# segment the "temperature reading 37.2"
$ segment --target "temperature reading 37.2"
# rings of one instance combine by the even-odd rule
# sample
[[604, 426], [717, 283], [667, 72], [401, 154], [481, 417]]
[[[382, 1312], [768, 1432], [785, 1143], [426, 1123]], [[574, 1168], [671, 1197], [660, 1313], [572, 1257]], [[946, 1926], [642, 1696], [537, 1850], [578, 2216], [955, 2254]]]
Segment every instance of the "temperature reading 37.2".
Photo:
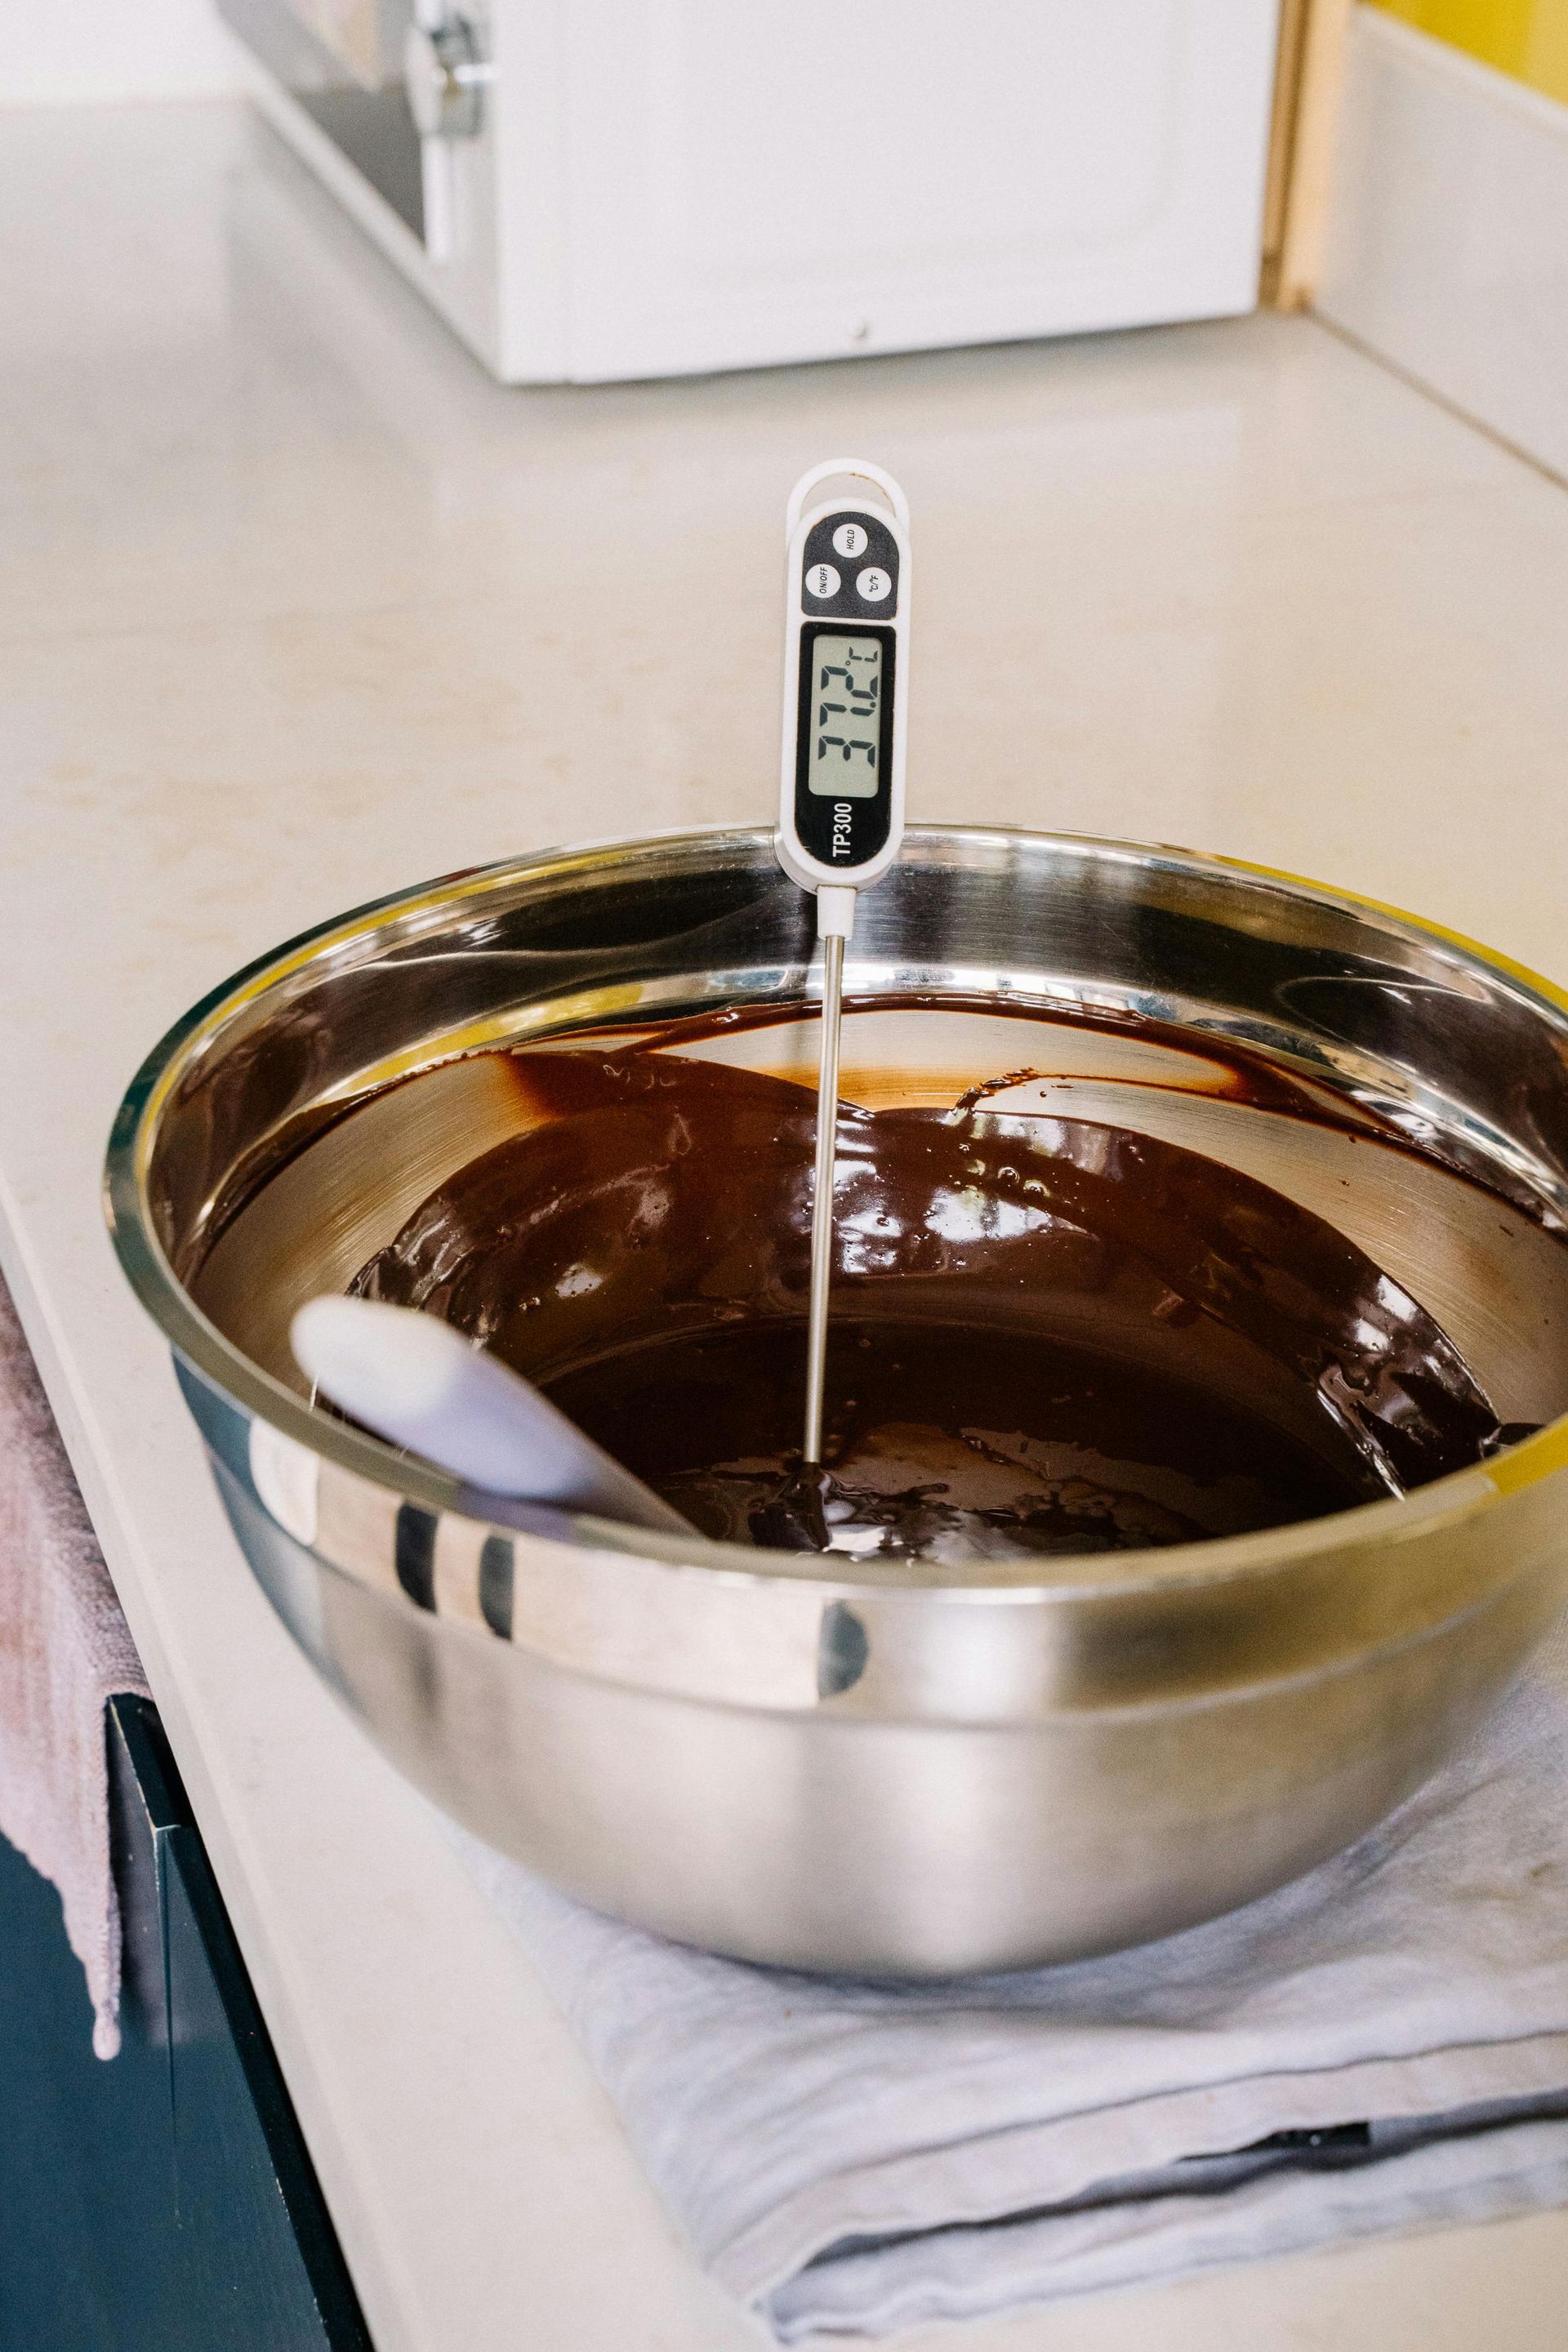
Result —
[[[858, 895], [883, 877], [898, 855], [903, 826], [910, 558], [908, 502], [896, 481], [877, 465], [852, 458], [826, 460], [797, 482], [787, 507], [782, 752], [776, 853], [785, 875], [816, 898], [816, 929], [822, 944], [821, 1023], [814, 1160], [801, 1474], [816, 1498], [810, 1506], [820, 1517], [827, 1322], [834, 1254], [839, 1039], [847, 942], [853, 932]], [[836, 481], [870, 486], [875, 497], [831, 499], [810, 505], [810, 494]]]
[[807, 776], [808, 790], [818, 797], [872, 798], [878, 793], [883, 655], [880, 642], [873, 636], [818, 634], [810, 648], [815, 677], [811, 711], [811, 745]]

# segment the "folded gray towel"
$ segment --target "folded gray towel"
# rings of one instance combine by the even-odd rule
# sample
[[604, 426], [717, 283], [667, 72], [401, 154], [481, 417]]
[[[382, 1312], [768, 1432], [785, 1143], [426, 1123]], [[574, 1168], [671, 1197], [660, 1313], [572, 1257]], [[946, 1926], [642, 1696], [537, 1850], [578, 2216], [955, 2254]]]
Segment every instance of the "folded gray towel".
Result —
[[1485, 1733], [1382, 1827], [1308, 1877], [1231, 1916], [1127, 1954], [1018, 1975], [903, 1991], [766, 1971], [672, 1946], [577, 1906], [463, 1833], [453, 1832], [475, 1877], [518, 1933], [607, 2086], [643, 2163], [706, 2265], [788, 2341], [816, 2331], [870, 2334], [1361, 2236], [1568, 2202], [1568, 1626], [1562, 1627]]
[[94, 2048], [108, 2058], [119, 2050], [120, 1918], [110, 1861], [104, 1709], [109, 1696], [147, 1692], [148, 1686], [8, 1293], [0, 1285], [0, 1830], [60, 1892], [68, 1939], [83, 1966], [95, 2016]]

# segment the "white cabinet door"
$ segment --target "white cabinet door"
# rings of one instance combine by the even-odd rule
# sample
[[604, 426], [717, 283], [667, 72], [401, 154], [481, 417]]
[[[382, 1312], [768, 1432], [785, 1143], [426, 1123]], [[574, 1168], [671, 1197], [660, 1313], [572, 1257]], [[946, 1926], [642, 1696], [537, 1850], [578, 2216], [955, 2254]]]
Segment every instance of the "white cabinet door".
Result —
[[569, 373], [579, 379], [715, 369], [873, 351], [986, 341], [1241, 311], [1255, 302], [1278, 13], [1277, 0], [574, 0], [560, 13]]

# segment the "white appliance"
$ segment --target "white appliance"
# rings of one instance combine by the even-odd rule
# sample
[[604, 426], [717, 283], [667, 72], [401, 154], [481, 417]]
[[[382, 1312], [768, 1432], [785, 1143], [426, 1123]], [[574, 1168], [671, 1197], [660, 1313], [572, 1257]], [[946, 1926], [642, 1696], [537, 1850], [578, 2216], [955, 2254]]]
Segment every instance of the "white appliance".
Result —
[[276, 125], [498, 376], [511, 382], [594, 381], [701, 372], [1238, 313], [1256, 302], [1279, 0], [218, 0], [258, 62], [257, 98]]

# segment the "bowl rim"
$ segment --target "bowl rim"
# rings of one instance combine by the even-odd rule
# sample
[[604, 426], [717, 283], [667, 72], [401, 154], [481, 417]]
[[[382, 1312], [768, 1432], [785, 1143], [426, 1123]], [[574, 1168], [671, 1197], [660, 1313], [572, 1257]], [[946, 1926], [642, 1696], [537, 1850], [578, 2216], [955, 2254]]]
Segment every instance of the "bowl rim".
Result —
[[[625, 854], [723, 842], [738, 853], [772, 852], [771, 827], [719, 824], [595, 838], [462, 868], [376, 898], [300, 932], [220, 981], [172, 1024], [142, 1060], [115, 1112], [103, 1170], [103, 1203], [113, 1244], [125, 1276], [171, 1347], [206, 1387], [324, 1462], [429, 1510], [508, 1529], [509, 1521], [475, 1510], [476, 1496], [450, 1475], [319, 1412], [246, 1356], [202, 1312], [171, 1265], [150, 1218], [143, 1180], [159, 1117], [181, 1075], [237, 1013], [293, 975], [395, 917], [411, 919], [447, 903], [460, 887], [471, 895], [505, 887], [524, 875], [589, 869]], [[531, 1530], [531, 1540], [628, 1553], [653, 1566], [705, 1570], [753, 1586], [809, 1585], [833, 1596], [910, 1593], [1057, 1601], [1220, 1584], [1297, 1565], [1310, 1556], [1397, 1541], [1440, 1520], [1455, 1525], [1568, 1467], [1568, 1411], [1484, 1465], [1464, 1466], [1405, 1496], [1367, 1502], [1321, 1519], [1140, 1552], [1054, 1556], [1051, 1562], [946, 1564], [914, 1580], [799, 1554], [770, 1553], [700, 1538], [663, 1537], [569, 1513], [559, 1539]], [[1436, 941], [1459, 967], [1483, 973], [1568, 1034], [1568, 992], [1517, 961], [1443, 924], [1378, 899], [1260, 863], [1153, 842], [1056, 829], [925, 824], [908, 828], [905, 854], [972, 841], [991, 847], [1025, 844], [1111, 859], [1134, 856], [1185, 875], [1243, 878], [1338, 912], [1375, 916], [1384, 929], [1429, 949]]]

